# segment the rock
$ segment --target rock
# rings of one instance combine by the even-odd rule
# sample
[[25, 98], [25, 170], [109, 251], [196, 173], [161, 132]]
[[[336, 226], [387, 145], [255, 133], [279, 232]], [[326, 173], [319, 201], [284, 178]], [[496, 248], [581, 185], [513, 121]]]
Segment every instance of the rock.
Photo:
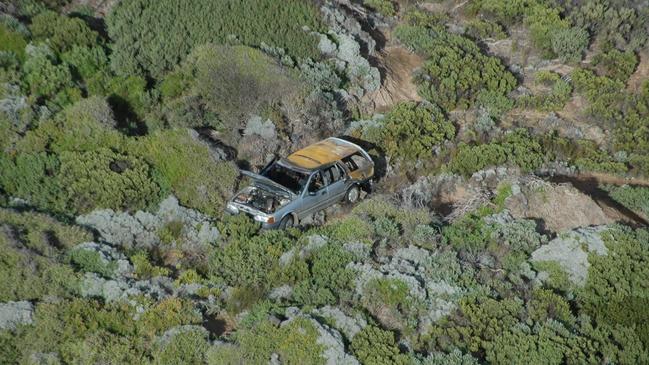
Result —
[[588, 196], [582, 193], [570, 184], [551, 184], [537, 179], [520, 186], [521, 194], [513, 195], [506, 200], [505, 206], [511, 213], [514, 218], [520, 218], [539, 219], [543, 221], [545, 229], [555, 232], [564, 232], [575, 228], [596, 225], [603, 225], [613, 223], [611, 219], [607, 217], [603, 210]]
[[150, 249], [159, 244], [160, 240], [158, 234], [165, 225], [171, 222], [181, 222], [183, 226], [180, 239], [186, 247], [206, 245], [219, 239], [219, 233], [217, 228], [213, 226], [210, 218], [197, 211], [188, 208], [182, 207], [174, 196], [170, 196], [160, 203], [158, 211], [154, 214], [138, 210], [134, 215], [124, 212], [116, 212], [110, 209], [99, 210], [77, 217], [76, 222], [80, 224], [96, 230], [103, 241], [113, 246], [125, 249]]
[[244, 136], [253, 135], [258, 135], [265, 139], [275, 139], [277, 136], [275, 127], [274, 123], [270, 120], [263, 121], [260, 116], [254, 115], [247, 121], [246, 126], [243, 132]]
[[132, 277], [134, 272], [134, 267], [123, 254], [113, 247], [105, 244], [90, 242], [84, 242], [72, 248], [71, 251], [82, 250], [97, 252], [102, 262], [107, 265], [112, 262], [116, 263], [115, 269], [111, 276], [118, 277]]
[[605, 225], [597, 227], [581, 228], [561, 235], [534, 251], [531, 256], [531, 261], [536, 262], [552, 261], [558, 263], [564, 271], [568, 274], [568, 278], [575, 284], [582, 287], [586, 282], [589, 268], [588, 256], [591, 252], [600, 255], [607, 255], [608, 250], [602, 239], [602, 233], [608, 229]]
[[301, 249], [299, 254], [300, 258], [304, 258], [309, 256], [311, 252], [315, 251], [320, 248], [324, 247], [327, 244], [328, 240], [325, 236], [315, 234], [308, 237], [308, 244]]
[[[110, 302], [127, 297], [127, 290], [130, 289], [129, 284], [121, 280], [105, 279], [94, 273], [86, 273], [83, 278], [80, 285], [80, 295], [83, 297], [91, 297], [102, 298], [105, 302]], [[135, 295], [135, 292], [130, 294]]]
[[279, 287], [272, 289], [268, 296], [270, 300], [275, 300], [286, 299], [290, 298], [292, 295], [293, 289], [290, 285], [286, 284]]
[[0, 303], [0, 329], [5, 330], [14, 330], [19, 325], [25, 325], [32, 324], [33, 318], [34, 306], [29, 301], [19, 301], [15, 302], [10, 302]]
[[367, 325], [367, 321], [359, 315], [352, 317], [345, 314], [342, 310], [337, 307], [327, 306], [314, 310], [313, 313], [318, 316], [324, 317], [333, 322], [334, 327], [344, 335], [349, 342], [351, 339]]

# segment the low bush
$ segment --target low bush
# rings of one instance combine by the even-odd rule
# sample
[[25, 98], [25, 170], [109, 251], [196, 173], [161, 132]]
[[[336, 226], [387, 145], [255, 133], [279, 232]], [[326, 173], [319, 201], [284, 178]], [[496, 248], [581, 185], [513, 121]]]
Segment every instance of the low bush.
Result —
[[387, 154], [394, 158], [410, 161], [432, 157], [434, 147], [445, 141], [453, 138], [455, 134], [455, 126], [447, 120], [442, 111], [434, 105], [420, 105], [410, 102], [398, 104], [388, 113], [383, 121], [381, 132], [382, 143]]
[[316, 6], [307, 2], [292, 0], [279, 4], [271, 0], [220, 1], [216, 2], [205, 0], [186, 2], [175, 0], [137, 0], [117, 4], [107, 18], [107, 30], [113, 42], [113, 53], [111, 57], [112, 68], [121, 75], [148, 75], [159, 78], [185, 58], [195, 46], [211, 42], [223, 44], [230, 41], [258, 47], [264, 44], [285, 49], [290, 56], [318, 58], [317, 38], [301, 28], [306, 27], [316, 31], [323, 29]]
[[237, 176], [237, 170], [232, 163], [223, 161], [217, 162], [212, 158], [207, 147], [192, 139], [186, 129], [159, 131], [145, 137], [132, 144], [130, 148], [133, 155], [142, 156], [155, 168], [183, 205], [217, 217], [222, 215], [225, 202], [233, 190]]
[[68, 207], [72, 212], [86, 213], [99, 208], [109, 208], [117, 210], [141, 210], [157, 206], [162, 196], [168, 193], [159, 187], [164, 184], [160, 176], [142, 159], [120, 154], [105, 149], [101, 149], [96, 151], [79, 153], [71, 152], [62, 152], [60, 159], [60, 169], [58, 177], [64, 189]]
[[535, 95], [527, 95], [519, 97], [516, 101], [517, 105], [522, 107], [538, 109], [544, 111], [554, 111], [562, 109], [571, 97], [572, 91], [572, 87], [570, 83], [561, 78], [559, 74], [547, 71], [539, 71], [535, 76], [535, 85], [546, 89]]
[[86, 272], [93, 272], [107, 278], [111, 277], [117, 267], [117, 263], [115, 261], [107, 263], [102, 261], [101, 255], [97, 252], [83, 249], [72, 250], [70, 254], [70, 260], [79, 270]]
[[99, 37], [98, 33], [92, 30], [82, 19], [74, 18], [59, 14], [53, 11], [47, 11], [39, 14], [32, 18], [30, 29], [33, 39], [39, 41], [46, 41], [59, 54], [67, 51], [73, 48], [73, 46], [81, 46], [92, 47], [99, 44]]
[[634, 52], [630, 51], [622, 52], [616, 49], [613, 49], [607, 52], [598, 53], [593, 59], [592, 63], [596, 68], [601, 70], [603, 74], [615, 80], [626, 82], [635, 70], [638, 63], [638, 58]]
[[401, 353], [396, 343], [394, 333], [387, 331], [375, 326], [369, 325], [362, 329], [352, 340], [351, 345], [351, 349], [353, 353], [362, 364], [366, 365], [393, 364], [404, 365], [410, 363], [408, 356]]
[[264, 109], [276, 107], [288, 101], [301, 92], [302, 86], [298, 81], [297, 73], [280, 65], [270, 57], [258, 50], [243, 46], [227, 46], [205, 45], [196, 48], [176, 70], [168, 74], [159, 86], [163, 99], [162, 118], [170, 127], [197, 127], [208, 126], [216, 128], [226, 133], [243, 128], [242, 122], [254, 114], [261, 114]]
[[354, 272], [346, 267], [351, 261], [353, 257], [351, 253], [344, 250], [341, 246], [334, 244], [328, 244], [328, 245], [314, 252], [306, 261], [308, 269], [308, 277], [296, 285], [293, 296], [295, 301], [303, 305], [312, 305], [317, 306], [338, 304], [341, 299], [349, 299], [353, 283]]
[[451, 160], [447, 165], [450, 171], [467, 176], [488, 166], [496, 166], [508, 163], [519, 167], [524, 170], [529, 171], [536, 169], [548, 158], [542, 145], [539, 139], [532, 136], [524, 129], [518, 129], [506, 135], [500, 140], [485, 144], [472, 146], [461, 143]]
[[238, 331], [234, 337], [239, 348], [231, 349], [225, 346], [220, 346], [210, 357], [214, 359], [221, 359], [225, 357], [223, 352], [230, 352], [226, 358], [237, 358], [240, 363], [247, 363], [260, 364], [268, 361], [273, 353], [278, 354], [282, 361], [288, 364], [304, 364], [312, 365], [325, 363], [325, 358], [321, 355], [324, 350], [324, 346], [316, 342], [319, 336], [318, 331], [312, 322], [305, 318], [297, 317], [280, 327], [267, 320], [263, 320]]
[[579, 62], [582, 58], [585, 50], [588, 45], [589, 37], [588, 32], [581, 28], [572, 27], [574, 28], [559, 29], [555, 31], [552, 36], [551, 43], [553, 52], [560, 58], [562, 62], [571, 63]]
[[135, 270], [135, 274], [139, 279], [144, 280], [160, 276], [166, 276], [170, 274], [170, 270], [169, 269], [157, 266], [151, 263], [149, 256], [146, 252], [139, 252], [129, 257], [133, 265]]
[[640, 212], [649, 217], [649, 187], [639, 186], [632, 186], [626, 185], [620, 186], [608, 185], [603, 187], [607, 191], [608, 191], [611, 198], [628, 208], [635, 211]]
[[363, 3], [366, 6], [374, 10], [383, 15], [388, 17], [396, 15], [396, 8], [394, 3], [390, 0], [364, 0]]
[[516, 79], [505, 67], [499, 59], [485, 55], [475, 43], [468, 38], [450, 33], [440, 27], [431, 29], [419, 26], [411, 26], [403, 25], [396, 28], [395, 33], [396, 37], [408, 47], [427, 57], [420, 75], [415, 79], [422, 97], [448, 110], [456, 108], [467, 108], [471, 106], [480, 92], [488, 91], [503, 95], [509, 93], [516, 85]]
[[16, 56], [19, 61], [24, 61], [25, 57], [25, 49], [27, 42], [21, 33], [16, 32], [9, 29], [4, 25], [0, 23], [0, 51], [8, 52], [12, 52]]

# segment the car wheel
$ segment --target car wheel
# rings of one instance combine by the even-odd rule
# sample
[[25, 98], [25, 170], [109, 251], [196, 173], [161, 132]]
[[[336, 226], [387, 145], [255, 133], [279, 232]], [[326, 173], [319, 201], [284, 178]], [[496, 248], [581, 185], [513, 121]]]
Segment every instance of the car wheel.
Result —
[[282, 229], [290, 228], [293, 227], [294, 223], [294, 219], [292, 215], [291, 214], [287, 214], [281, 221], [279, 227]]
[[360, 190], [358, 186], [356, 185], [352, 185], [348, 190], [345, 197], [345, 201], [350, 204], [354, 204], [355, 203], [359, 200], [360, 194]]

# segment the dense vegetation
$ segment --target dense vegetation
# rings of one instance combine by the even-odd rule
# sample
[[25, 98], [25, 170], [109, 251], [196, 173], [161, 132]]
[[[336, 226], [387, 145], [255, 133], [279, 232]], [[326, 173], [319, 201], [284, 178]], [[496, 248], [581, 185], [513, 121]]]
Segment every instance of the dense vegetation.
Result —
[[[609, 0], [566, 2], [535, 0], [482, 0], [428, 4], [391, 0], [352, 1], [347, 7], [326, 2], [254, 0], [123, 0], [103, 10], [72, 0], [20, 0], [0, 6], [0, 363], [287, 364], [496, 364], [649, 363], [649, 269], [649, 230], [642, 225], [649, 218], [649, 187], [629, 178], [649, 178], [649, 82], [646, 78], [649, 10], [634, 3]], [[354, 206], [330, 208], [287, 230], [264, 230], [246, 215], [224, 215], [224, 204], [243, 183], [238, 169], [256, 170], [272, 159], [327, 136], [344, 134], [361, 140], [375, 159], [378, 180], [372, 193]], [[540, 174], [568, 176], [589, 173], [578, 188], [601, 196], [618, 215], [575, 225], [571, 216], [595, 216], [598, 204], [576, 189], [542, 180]], [[394, 51], [421, 63], [398, 76], [401, 59], [391, 60]], [[623, 180], [629, 185], [597, 184], [601, 174], [611, 182]], [[573, 196], [581, 197], [579, 208], [568, 205]], [[570, 228], [556, 229], [555, 215]], [[563, 189], [565, 202], [552, 195]]]

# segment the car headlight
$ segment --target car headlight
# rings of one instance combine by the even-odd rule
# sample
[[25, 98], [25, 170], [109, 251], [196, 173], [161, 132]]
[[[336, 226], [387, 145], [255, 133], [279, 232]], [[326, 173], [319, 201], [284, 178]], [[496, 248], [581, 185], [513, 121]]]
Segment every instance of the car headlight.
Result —
[[275, 220], [273, 216], [269, 216], [255, 215], [254, 218], [254, 220], [264, 223], [272, 224], [275, 223]]
[[236, 214], [240, 211], [239, 210], [233, 203], [230, 202], [226, 205], [226, 209], [231, 212], [235, 214]]

